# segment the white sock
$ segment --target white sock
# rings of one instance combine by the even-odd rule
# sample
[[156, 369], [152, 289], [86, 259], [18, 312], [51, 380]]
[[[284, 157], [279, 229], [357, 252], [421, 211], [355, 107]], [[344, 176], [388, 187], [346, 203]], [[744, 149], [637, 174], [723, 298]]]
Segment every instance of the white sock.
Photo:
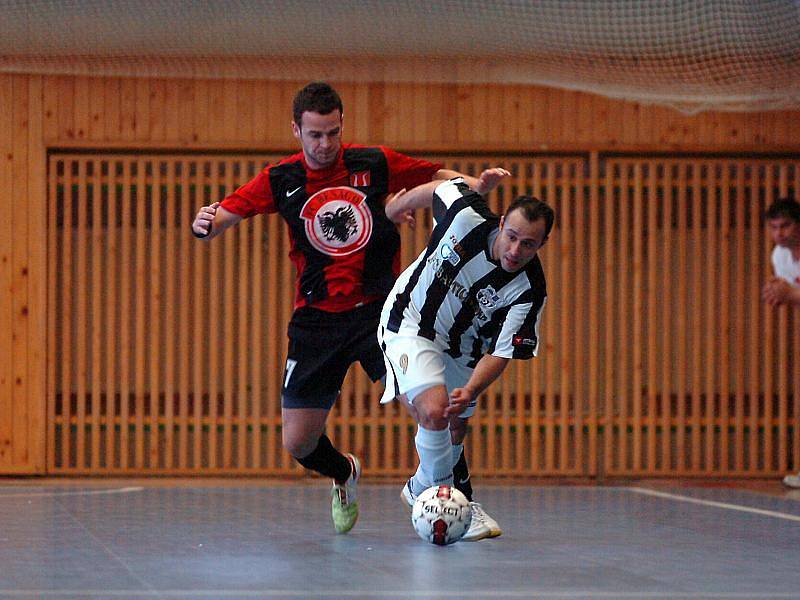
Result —
[[417, 471], [412, 478], [412, 490], [417, 495], [426, 489], [435, 485], [453, 485], [452, 464], [453, 453], [449, 430], [447, 428], [440, 430], [428, 430], [418, 425], [418, 430], [414, 440], [420, 461]]

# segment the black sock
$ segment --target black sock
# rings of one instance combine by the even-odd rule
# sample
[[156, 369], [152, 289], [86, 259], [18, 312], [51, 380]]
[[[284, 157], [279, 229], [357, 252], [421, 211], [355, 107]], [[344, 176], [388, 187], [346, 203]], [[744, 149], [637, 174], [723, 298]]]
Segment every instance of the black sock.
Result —
[[454, 487], [463, 493], [471, 503], [473, 491], [471, 484], [469, 471], [466, 460], [464, 451], [462, 450], [460, 457], [453, 469], [454, 483]]
[[339, 482], [343, 482], [347, 480], [352, 473], [352, 469], [350, 461], [341, 453], [335, 449], [327, 436], [324, 433], [319, 439], [317, 447], [308, 455], [302, 458], [295, 458], [299, 463], [306, 468], [317, 472], [327, 477], [330, 477]]

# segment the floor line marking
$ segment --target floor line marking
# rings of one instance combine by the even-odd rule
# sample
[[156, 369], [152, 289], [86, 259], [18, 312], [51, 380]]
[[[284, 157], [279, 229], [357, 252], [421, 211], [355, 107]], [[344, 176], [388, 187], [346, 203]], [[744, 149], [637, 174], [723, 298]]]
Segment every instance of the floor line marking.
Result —
[[697, 498], [653, 490], [648, 488], [634, 487], [623, 488], [635, 493], [691, 503], [737, 511], [751, 513], [776, 518], [793, 521], [800, 522], [800, 515], [796, 515], [734, 504]]
[[69, 492], [56, 492], [18, 493], [14, 494], [6, 493], [0, 493], [0, 498], [20, 498], [43, 497], [79, 496], [86, 495], [103, 495], [129, 493], [142, 491], [144, 487], [133, 487], [127, 487], [110, 489], [96, 490], [89, 490]]
[[[5, 597], [80, 596], [100, 596], [104, 597], [125, 596], [151, 597], [156, 596], [197, 596], [220, 597], [228, 596], [245, 597], [299, 597], [303, 598], [360, 597], [438, 598], [443, 597], [463, 598], [465, 592], [461, 590], [443, 591], [376, 590], [318, 591], [261, 589], [237, 590], [228, 589], [210, 590], [181, 590], [177, 589], [123, 590], [16, 590], [0, 589], [0, 593]], [[744, 592], [669, 592], [645, 591], [641, 592], [589, 591], [537, 591], [510, 590], [505, 592], [494, 590], [470, 590], [469, 594], [482, 597], [499, 598], [563, 599], [586, 598], [645, 598], [679, 600], [693, 600], [706, 599], [727, 600], [759, 598], [760, 600], [771, 599], [798, 598], [795, 592], [758, 593]]]

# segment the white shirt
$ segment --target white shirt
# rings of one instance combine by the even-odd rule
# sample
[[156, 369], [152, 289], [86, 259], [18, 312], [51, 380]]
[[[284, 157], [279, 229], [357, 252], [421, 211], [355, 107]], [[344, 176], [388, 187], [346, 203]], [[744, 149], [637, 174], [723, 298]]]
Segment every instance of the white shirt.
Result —
[[771, 258], [774, 270], [776, 276], [782, 278], [795, 288], [800, 287], [800, 261], [794, 260], [791, 249], [783, 246], [776, 246], [773, 250]]

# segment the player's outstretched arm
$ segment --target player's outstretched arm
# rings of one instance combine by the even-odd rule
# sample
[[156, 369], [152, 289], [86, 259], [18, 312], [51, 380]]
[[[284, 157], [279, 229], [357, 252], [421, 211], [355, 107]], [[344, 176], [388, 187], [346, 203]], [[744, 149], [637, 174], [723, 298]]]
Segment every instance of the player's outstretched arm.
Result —
[[497, 167], [484, 170], [478, 178], [463, 174], [452, 170], [444, 169], [439, 170], [434, 176], [434, 181], [452, 179], [458, 177], [462, 177], [469, 187], [482, 195], [485, 195], [492, 191], [500, 182], [504, 178], [512, 174], [504, 168]]
[[[430, 207], [435, 189], [443, 180], [435, 179], [430, 182], [418, 186], [408, 191], [403, 190], [389, 197], [385, 207], [385, 211], [388, 218], [397, 224], [406, 222], [413, 223], [413, 211], [419, 208]], [[479, 193], [485, 195], [495, 188], [503, 178], [510, 176], [510, 172], [505, 169], [497, 167], [484, 170], [478, 178], [463, 175], [454, 171], [444, 170], [437, 171], [436, 177], [443, 173], [453, 175], [449, 178], [462, 177], [467, 185]]]
[[438, 180], [433, 181], [420, 185], [407, 191], [402, 190], [389, 197], [385, 206], [385, 212], [388, 218], [393, 222], [397, 224], [410, 222], [409, 218], [413, 220], [413, 211], [418, 208], [429, 207], [431, 206], [434, 190], [442, 182]]
[[220, 202], [214, 202], [213, 204], [201, 207], [196, 216], [192, 224], [192, 231], [194, 236], [205, 240], [209, 240], [219, 235], [226, 229], [236, 224], [242, 220], [242, 217], [225, 209], [220, 206]]

